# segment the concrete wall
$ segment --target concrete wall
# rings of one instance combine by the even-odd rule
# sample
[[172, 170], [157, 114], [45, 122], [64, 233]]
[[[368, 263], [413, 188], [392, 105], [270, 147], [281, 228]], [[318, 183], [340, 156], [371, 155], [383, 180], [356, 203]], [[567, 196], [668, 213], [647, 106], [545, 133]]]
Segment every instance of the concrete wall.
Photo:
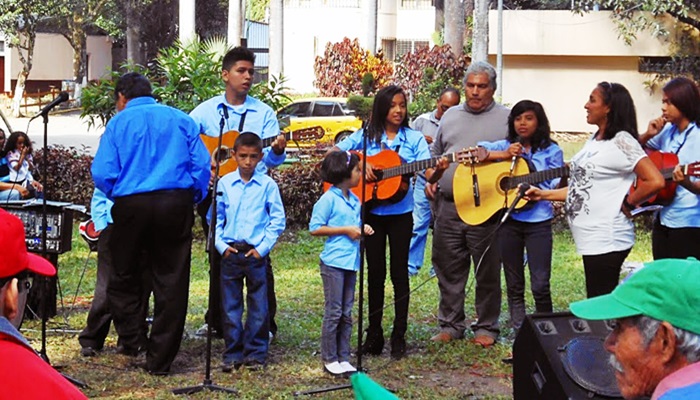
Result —
[[[505, 11], [504, 17], [503, 62], [503, 103], [511, 105], [524, 98], [541, 102], [545, 108], [553, 130], [564, 131], [594, 131], [596, 127], [586, 124], [584, 106], [590, 93], [598, 82], [605, 81], [622, 83], [630, 92], [637, 108], [639, 129], [644, 131], [649, 120], [660, 115], [661, 95], [659, 91], [651, 94], [643, 83], [650, 78], [647, 74], [638, 72], [639, 56], [664, 56], [670, 53], [666, 44], [650, 35], [638, 35], [639, 40], [631, 46], [627, 46], [619, 39], [609, 12], [593, 12], [580, 17], [567, 11]], [[497, 37], [495, 29], [491, 29], [489, 45], [490, 60], [495, 66]], [[493, 10], [490, 14], [490, 26], [495, 27], [497, 23], [497, 13]]]

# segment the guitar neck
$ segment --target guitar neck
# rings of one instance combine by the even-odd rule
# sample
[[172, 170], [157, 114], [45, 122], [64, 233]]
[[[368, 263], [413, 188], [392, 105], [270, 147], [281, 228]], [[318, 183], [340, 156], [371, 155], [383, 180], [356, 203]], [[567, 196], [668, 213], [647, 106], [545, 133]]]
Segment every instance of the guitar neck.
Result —
[[561, 167], [555, 168], [519, 176], [508, 178], [509, 180], [507, 190], [515, 188], [522, 183], [535, 184], [561, 177], [569, 177], [569, 169], [566, 165]]
[[382, 169], [382, 179], [386, 179], [402, 175], [410, 174], [430, 168], [435, 167], [442, 158], [447, 158], [450, 163], [456, 162], [458, 158], [458, 153], [452, 153], [441, 156], [437, 156], [427, 159], [404, 164], [397, 166]]

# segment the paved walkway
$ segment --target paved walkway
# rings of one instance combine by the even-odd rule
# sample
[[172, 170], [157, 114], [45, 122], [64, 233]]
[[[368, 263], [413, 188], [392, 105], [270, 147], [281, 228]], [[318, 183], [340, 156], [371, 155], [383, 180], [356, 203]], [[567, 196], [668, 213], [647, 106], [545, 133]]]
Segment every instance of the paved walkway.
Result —
[[[49, 146], [54, 145], [62, 145], [66, 147], [74, 147], [79, 150], [83, 149], [90, 154], [94, 155], [97, 149], [99, 143], [99, 139], [105, 128], [100, 126], [100, 127], [88, 129], [87, 121], [80, 119], [80, 111], [72, 111], [70, 112], [55, 114], [50, 114], [47, 132]], [[30, 118], [12, 118], [6, 112], [5, 114], [13, 130], [25, 131], [33, 142], [35, 150], [43, 147], [43, 141], [44, 125], [41, 117], [35, 119], [28, 125]], [[5, 124], [0, 121], [0, 126], [4, 127]]]

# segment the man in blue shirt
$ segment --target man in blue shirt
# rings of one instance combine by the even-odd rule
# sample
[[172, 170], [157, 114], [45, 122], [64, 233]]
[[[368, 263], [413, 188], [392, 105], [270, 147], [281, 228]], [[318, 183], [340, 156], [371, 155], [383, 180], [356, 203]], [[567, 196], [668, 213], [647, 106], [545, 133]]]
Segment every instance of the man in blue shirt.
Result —
[[206, 195], [210, 177], [209, 156], [200, 138], [197, 126], [191, 118], [177, 109], [158, 104], [153, 98], [150, 82], [138, 73], [127, 73], [120, 78], [115, 89], [117, 115], [108, 122], [92, 165], [92, 173], [95, 184], [114, 204], [112, 208], [113, 228], [109, 244], [113, 265], [108, 284], [107, 293], [115, 325], [123, 346], [123, 353], [136, 355], [139, 350], [140, 315], [142, 286], [138, 260], [144, 251], [148, 253], [152, 266], [155, 314], [147, 349], [146, 369], [153, 374], [167, 374], [179, 348], [187, 312], [193, 216], [192, 207]]
[[[225, 92], [206, 101], [194, 109], [190, 114], [197, 124], [200, 133], [213, 137], [219, 137], [221, 120], [224, 116], [224, 134], [230, 131], [243, 132], [252, 132], [264, 139], [276, 137], [269, 148], [263, 148], [262, 161], [256, 166], [259, 172], [266, 174], [268, 168], [274, 168], [282, 164], [286, 158], [286, 139], [281, 134], [275, 111], [266, 104], [247, 94], [252, 86], [255, 72], [254, 68], [255, 54], [245, 47], [235, 47], [224, 56], [222, 68], [222, 79], [225, 84]], [[206, 312], [205, 321], [210, 324], [216, 336], [220, 336], [222, 331], [221, 318], [220, 269], [220, 260], [216, 253], [210, 268], [210, 289], [211, 303], [215, 308]], [[274, 290], [274, 280], [271, 264], [268, 259], [267, 268], [269, 313], [270, 317], [270, 335], [277, 334], [277, 326], [274, 319], [276, 312], [276, 298]], [[203, 231], [208, 233], [207, 214], [212, 198], [208, 196], [196, 209], [202, 220]], [[206, 334], [206, 325], [197, 331], [198, 336]]]

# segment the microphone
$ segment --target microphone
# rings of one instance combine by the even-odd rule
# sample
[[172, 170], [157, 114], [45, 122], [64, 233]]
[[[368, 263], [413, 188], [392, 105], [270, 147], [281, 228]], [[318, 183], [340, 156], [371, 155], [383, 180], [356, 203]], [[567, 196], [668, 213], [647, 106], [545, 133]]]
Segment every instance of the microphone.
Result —
[[[509, 175], [512, 176], [516, 164], [517, 158], [517, 156], [513, 156], [509, 171]], [[521, 143], [521, 138], [518, 136], [516, 141], [513, 143]]]
[[63, 90], [54, 100], [39, 111], [36, 115], [32, 117], [30, 121], [40, 116], [48, 115], [48, 112], [60, 104], [68, 100], [69, 98], [69, 94]]
[[527, 183], [521, 183], [519, 186], [518, 193], [514, 200], [502, 218], [499, 224], [503, 224], [513, 211], [515, 208], [518, 202], [522, 199], [525, 194], [525, 193], [530, 187], [531, 186]]
[[226, 104], [225, 103], [221, 103], [219, 106], [222, 110], [222, 115], [224, 118], [224, 119], [228, 120], [229, 117], [228, 112], [228, 108]]

